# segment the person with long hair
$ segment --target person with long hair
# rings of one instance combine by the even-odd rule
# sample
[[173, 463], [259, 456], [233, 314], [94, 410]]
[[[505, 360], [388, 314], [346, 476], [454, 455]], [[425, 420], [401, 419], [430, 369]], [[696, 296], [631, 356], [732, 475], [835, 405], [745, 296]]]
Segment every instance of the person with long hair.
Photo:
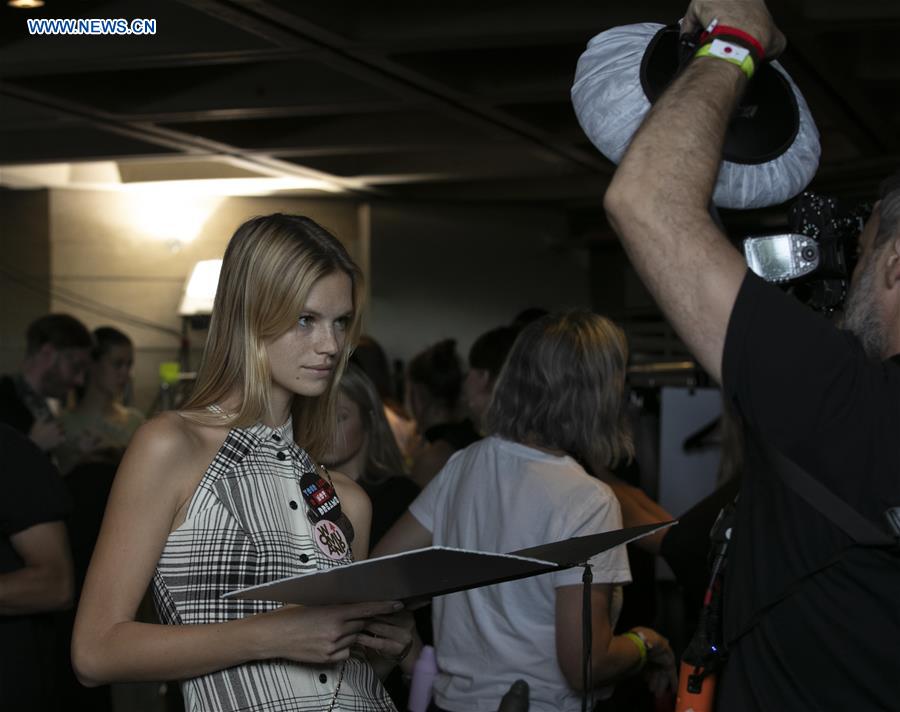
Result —
[[[251, 219], [238, 228], [225, 252], [209, 330], [195, 389], [180, 411], [164, 412], [138, 429], [119, 468], [79, 605], [73, 637], [73, 663], [81, 681], [88, 685], [125, 680], [179, 680], [188, 710], [394, 710], [372, 666], [387, 666], [411, 646], [412, 617], [396, 601], [311, 607], [285, 606], [270, 601], [222, 599], [226, 592], [292, 575], [328, 569], [367, 556], [370, 507], [364, 492], [349, 478], [315, 464], [331, 444], [338, 384], [359, 329], [362, 274], [338, 240], [308, 217], [276, 214]], [[161, 625], [135, 622], [135, 614], [146, 587], [150, 584]]]
[[66, 439], [54, 452], [61, 473], [66, 476], [78, 463], [102, 461], [117, 463], [136, 429], [144, 422], [145, 418], [139, 410], [125, 405], [122, 400], [129, 381], [134, 360], [134, 345], [128, 336], [116, 328], [105, 326], [93, 330], [94, 345], [83, 389], [79, 392], [74, 407], [61, 415], [60, 419]]
[[372, 507], [372, 520], [370, 540], [373, 546], [402, 514], [419, 493], [419, 489], [405, 474], [403, 459], [384, 412], [383, 404], [374, 384], [361, 368], [350, 362], [341, 377], [336, 406], [337, 424], [332, 445], [322, 459], [324, 465], [339, 470], [359, 484], [369, 497]]
[[[610, 321], [587, 311], [546, 316], [526, 326], [518, 337], [499, 376], [487, 414], [488, 437], [455, 454], [376, 548], [377, 555], [434, 545], [503, 553], [547, 543], [622, 528], [620, 507], [610, 487], [596, 476], [632, 454], [633, 447], [625, 416], [624, 383], [627, 355], [624, 333]], [[510, 683], [523, 677], [530, 687], [531, 712], [572, 711], [580, 709], [579, 693], [586, 684], [582, 677], [582, 570], [578, 568], [435, 598], [433, 618], [438, 670], [432, 710], [495, 709]], [[639, 627], [620, 635], [613, 634], [622, 600], [621, 586], [631, 579], [624, 546], [592, 557], [592, 692], [599, 698], [610, 696], [612, 683], [645, 667], [657, 692], [674, 683], [674, 658], [666, 640], [650, 628]]]

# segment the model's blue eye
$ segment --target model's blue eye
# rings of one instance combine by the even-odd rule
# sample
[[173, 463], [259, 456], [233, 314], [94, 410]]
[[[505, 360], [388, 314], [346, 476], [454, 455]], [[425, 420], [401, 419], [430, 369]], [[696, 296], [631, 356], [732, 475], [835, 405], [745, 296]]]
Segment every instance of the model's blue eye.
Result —
[[350, 323], [350, 317], [339, 317], [335, 322], [335, 327], [340, 330], [346, 330]]
[[314, 317], [307, 315], [302, 315], [298, 317], [298, 324], [303, 328], [307, 328], [312, 326], [314, 321]]

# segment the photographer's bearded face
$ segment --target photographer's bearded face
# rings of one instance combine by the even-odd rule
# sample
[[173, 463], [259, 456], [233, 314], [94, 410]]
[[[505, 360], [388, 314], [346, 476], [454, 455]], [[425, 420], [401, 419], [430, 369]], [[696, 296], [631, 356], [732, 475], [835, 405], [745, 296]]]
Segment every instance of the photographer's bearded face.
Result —
[[866, 225], [860, 237], [861, 257], [854, 274], [841, 322], [841, 326], [855, 334], [861, 341], [864, 349], [871, 358], [878, 359], [883, 358], [887, 343], [887, 331], [880, 311], [876, 283], [876, 277], [878, 258], [872, 247], [879, 224], [877, 208]]

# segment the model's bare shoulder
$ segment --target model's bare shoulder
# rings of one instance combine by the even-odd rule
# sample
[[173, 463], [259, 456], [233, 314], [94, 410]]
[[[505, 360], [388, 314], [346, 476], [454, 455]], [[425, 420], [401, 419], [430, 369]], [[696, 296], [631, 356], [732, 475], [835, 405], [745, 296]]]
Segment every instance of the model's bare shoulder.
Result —
[[207, 425], [192, 420], [177, 412], [168, 411], [156, 415], [137, 429], [124, 456], [119, 473], [124, 479], [148, 480], [157, 486], [164, 487], [180, 506], [193, 491], [227, 435], [227, 428]]
[[195, 442], [196, 437], [192, 433], [191, 424], [176, 412], [166, 411], [155, 416], [137, 428], [128, 447], [129, 452], [138, 451], [140, 455], [145, 456], [149, 455], [155, 458], [175, 459], [188, 453]]
[[361, 506], [370, 508], [370, 503], [369, 498], [364, 489], [355, 481], [350, 477], [338, 471], [328, 470], [336, 491], [344, 506], [351, 506], [355, 508]]

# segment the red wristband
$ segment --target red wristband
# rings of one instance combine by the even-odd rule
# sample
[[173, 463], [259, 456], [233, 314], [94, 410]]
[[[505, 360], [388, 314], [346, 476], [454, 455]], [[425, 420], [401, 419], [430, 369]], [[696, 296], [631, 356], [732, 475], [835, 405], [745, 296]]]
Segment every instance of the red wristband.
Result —
[[728, 39], [735, 40], [740, 44], [745, 44], [747, 47], [755, 56], [757, 63], [761, 63], [765, 57], [765, 52], [760, 42], [755, 38], [749, 34], [737, 28], [720, 24], [714, 20], [707, 29], [702, 33], [698, 44], [701, 45], [714, 38], [726, 35]]

